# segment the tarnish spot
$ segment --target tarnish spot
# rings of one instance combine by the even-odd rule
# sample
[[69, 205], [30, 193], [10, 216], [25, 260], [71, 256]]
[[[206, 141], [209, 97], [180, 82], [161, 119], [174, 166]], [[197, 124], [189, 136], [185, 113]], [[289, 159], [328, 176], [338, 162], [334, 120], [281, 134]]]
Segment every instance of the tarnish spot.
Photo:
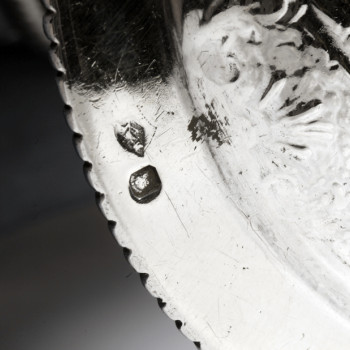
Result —
[[307, 111], [313, 108], [322, 103], [320, 100], [316, 99], [315, 99], [308, 102], [301, 102], [297, 104], [296, 108], [289, 112], [288, 115], [289, 116], [295, 116]]
[[226, 35], [222, 37], [222, 44], [223, 44], [227, 41], [228, 37], [228, 35]]
[[306, 149], [307, 147], [303, 145], [291, 144], [288, 145], [290, 146], [297, 149]]
[[[224, 126], [222, 121], [220, 120], [213, 107], [213, 104], [210, 105], [206, 104], [207, 111], [206, 115], [202, 114], [198, 116], [193, 116], [188, 126], [188, 129], [191, 133], [192, 139], [194, 141], [203, 141], [207, 138], [217, 142], [219, 146], [225, 143], [230, 143], [229, 139], [224, 130]], [[229, 124], [228, 123], [228, 117], [224, 117], [225, 125]]]

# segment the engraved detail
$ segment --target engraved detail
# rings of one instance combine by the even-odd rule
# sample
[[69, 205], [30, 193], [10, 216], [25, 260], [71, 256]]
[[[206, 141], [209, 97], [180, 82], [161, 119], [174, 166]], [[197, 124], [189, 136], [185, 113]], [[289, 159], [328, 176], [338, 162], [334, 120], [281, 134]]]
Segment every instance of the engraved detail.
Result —
[[141, 203], [148, 203], [155, 199], [159, 195], [161, 191], [162, 185], [157, 171], [155, 167], [149, 165], [141, 169], [134, 173], [130, 176], [129, 185], [129, 189], [131, 196], [136, 202]]
[[[236, 204], [245, 214], [251, 225], [258, 228], [257, 232], [284, 259], [316, 289], [320, 289], [339, 310], [345, 310], [341, 300], [329, 286], [342, 283], [329, 271], [324, 261], [341, 270], [350, 266], [350, 247], [349, 243], [350, 221], [350, 79], [344, 60], [333, 60], [339, 56], [317, 44], [316, 39], [296, 27], [279, 24], [267, 26], [277, 16], [284, 15], [287, 8], [278, 14], [274, 13], [271, 18], [253, 15], [248, 9], [237, 6], [214, 14], [209, 22], [200, 25], [196, 11], [186, 17], [183, 44], [184, 65], [187, 76], [188, 86], [196, 115], [192, 119], [189, 128], [195, 141], [206, 141]], [[221, 142], [222, 138], [213, 138], [212, 125], [220, 125], [227, 143]], [[240, 78], [230, 82], [230, 65], [232, 61], [238, 69]], [[215, 100], [215, 124], [207, 110]], [[305, 257], [308, 253], [315, 260], [313, 265], [305, 265]], [[349, 293], [350, 284], [344, 284], [337, 293]], [[346, 313], [350, 314], [350, 304], [346, 304]], [[242, 172], [244, 168], [244, 180], [238, 178]], [[311, 241], [315, 250], [308, 249]], [[280, 253], [288, 250], [287, 256]]]
[[137, 155], [137, 156], [142, 157], [144, 156], [145, 142], [146, 141], [144, 128], [136, 122], [132, 122], [132, 121], [122, 125], [118, 124], [115, 128], [115, 134], [118, 141], [121, 146], [126, 150]]

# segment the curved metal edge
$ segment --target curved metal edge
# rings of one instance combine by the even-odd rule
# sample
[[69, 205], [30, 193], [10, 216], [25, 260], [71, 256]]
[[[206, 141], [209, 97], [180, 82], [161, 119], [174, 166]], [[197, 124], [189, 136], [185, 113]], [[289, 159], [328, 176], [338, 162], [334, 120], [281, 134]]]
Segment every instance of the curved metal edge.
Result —
[[[168, 302], [157, 296], [155, 290], [150, 290], [149, 282], [152, 278], [149, 272], [143, 271], [138, 271], [131, 261], [133, 253], [132, 248], [124, 246], [120, 244], [115, 228], [117, 226], [117, 222], [108, 218], [107, 213], [110, 207], [107, 203], [103, 204], [104, 194], [97, 190], [98, 185], [93, 178], [94, 170], [92, 162], [86, 158], [84, 150], [84, 138], [82, 133], [75, 127], [73, 117], [74, 112], [73, 108], [69, 103], [66, 93], [66, 89], [64, 85], [66, 73], [65, 67], [64, 67], [59, 53], [60, 43], [54, 32], [53, 23], [57, 14], [56, 9], [53, 4], [53, 0], [42, 0], [45, 10], [43, 21], [43, 28], [46, 36], [50, 42], [49, 51], [49, 55], [52, 65], [57, 72], [56, 78], [60, 94], [64, 104], [64, 109], [63, 113], [68, 125], [73, 133], [73, 145], [79, 156], [83, 162], [83, 172], [88, 183], [94, 191], [97, 206], [107, 221], [108, 227], [110, 231], [116, 239], [123, 252], [125, 258], [130, 265], [139, 276], [142, 284], [152, 297], [156, 298], [159, 308], [174, 322], [177, 329], [196, 346], [197, 349], [202, 349], [200, 341], [191, 339], [189, 335], [184, 332], [183, 323], [180, 319], [173, 319], [168, 313], [166, 307], [171, 305]], [[171, 307], [172, 311], [176, 310], [176, 307]]]

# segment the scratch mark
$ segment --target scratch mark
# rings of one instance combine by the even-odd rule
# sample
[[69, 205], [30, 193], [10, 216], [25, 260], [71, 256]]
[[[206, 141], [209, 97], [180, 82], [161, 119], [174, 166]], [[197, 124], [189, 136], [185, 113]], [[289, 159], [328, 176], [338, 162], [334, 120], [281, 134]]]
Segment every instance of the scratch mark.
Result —
[[186, 233], [189, 239], [190, 236], [188, 231], [186, 227], [180, 217], [178, 213], [176, 208], [170, 198], [167, 192], [165, 192], [166, 195], [174, 210], [180, 222]]
[[207, 324], [210, 329], [215, 336], [215, 337], [219, 339], [219, 338], [215, 332], [214, 331], [212, 327], [209, 323], [208, 321]]
[[218, 252], [232, 260], [236, 262], [237, 264], [238, 262], [238, 260], [230, 256], [222, 251], [217, 249]]
[[[155, 122], [157, 122], [159, 118], [163, 115], [164, 111], [163, 111], [158, 115], [157, 116], [155, 120]], [[159, 108], [156, 113], [157, 114], [158, 114], [160, 107]]]
[[101, 133], [102, 132], [99, 132], [98, 137], [96, 148], [97, 150], [99, 148]]
[[156, 59], [153, 59], [152, 61], [148, 66], [145, 72], [144, 73], [144, 74], [148, 72], [148, 71], [156, 61]]
[[168, 129], [159, 135], [158, 134], [157, 139], [164, 135], [166, 133], [170, 130], [172, 129], [170, 128]]

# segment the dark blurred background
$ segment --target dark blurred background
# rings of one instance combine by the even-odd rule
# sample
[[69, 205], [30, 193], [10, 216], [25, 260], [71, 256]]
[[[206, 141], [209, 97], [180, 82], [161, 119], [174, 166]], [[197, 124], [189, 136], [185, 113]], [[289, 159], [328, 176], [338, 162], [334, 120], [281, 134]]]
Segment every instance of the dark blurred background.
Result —
[[1, 0], [0, 5], [0, 65], [1, 69], [0, 88], [0, 155], [1, 159], [0, 178], [0, 350], [121, 350], [194, 349], [193, 345], [178, 332], [171, 320], [160, 311], [156, 302], [142, 286], [138, 276], [124, 259], [122, 250], [108, 230], [106, 222], [95, 205], [94, 193], [84, 179], [81, 162], [72, 145], [72, 134], [63, 118], [63, 106], [55, 81], [55, 73], [48, 59], [47, 49], [49, 44], [42, 33], [41, 17], [43, 9], [38, 0]]

